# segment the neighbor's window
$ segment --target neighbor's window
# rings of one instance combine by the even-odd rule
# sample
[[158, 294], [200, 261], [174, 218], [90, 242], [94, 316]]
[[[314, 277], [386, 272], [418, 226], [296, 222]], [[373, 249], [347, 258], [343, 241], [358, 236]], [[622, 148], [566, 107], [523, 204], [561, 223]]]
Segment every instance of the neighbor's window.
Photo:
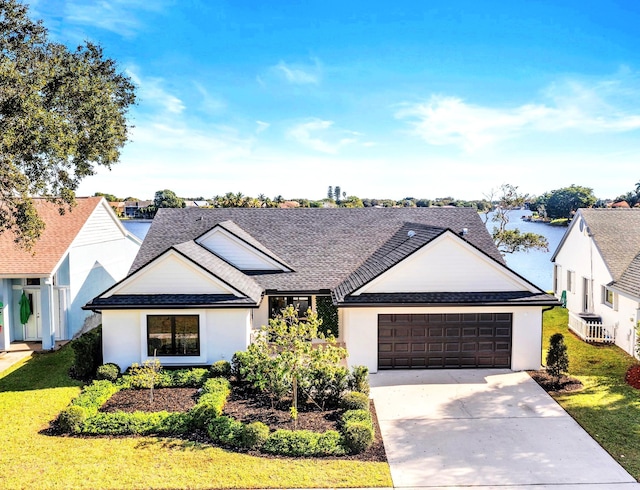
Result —
[[147, 315], [147, 338], [148, 356], [198, 356], [200, 352], [199, 319], [199, 315]]
[[561, 287], [561, 266], [556, 264], [554, 264], [553, 275], [553, 290], [556, 294], [560, 291]]
[[37, 286], [41, 285], [41, 279], [39, 278], [27, 278], [26, 281], [26, 285], [29, 286]]
[[308, 309], [311, 307], [311, 296], [271, 296], [269, 299], [269, 312], [270, 318], [274, 318], [281, 313], [282, 310], [291, 305], [297, 310], [299, 318], [304, 318]]
[[567, 271], [567, 282], [566, 289], [570, 292], [575, 292], [575, 272], [573, 271]]
[[608, 306], [612, 308], [614, 307], [614, 301], [615, 299], [614, 292], [610, 289], [606, 287], [603, 287], [603, 303]]

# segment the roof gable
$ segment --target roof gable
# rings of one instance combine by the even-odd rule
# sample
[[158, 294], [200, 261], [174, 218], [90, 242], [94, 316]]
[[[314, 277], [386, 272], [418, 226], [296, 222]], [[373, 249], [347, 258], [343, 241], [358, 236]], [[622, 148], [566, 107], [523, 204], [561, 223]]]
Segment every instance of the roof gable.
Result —
[[228, 220], [219, 223], [210, 230], [197, 238], [195, 242], [218, 256], [240, 270], [247, 271], [276, 271], [284, 272], [293, 270], [284, 261], [258, 241], [239, 227], [232, 221]]
[[174, 294], [178, 292], [182, 294], [228, 294], [241, 295], [240, 293], [210, 273], [191, 261], [175, 250], [169, 250], [159, 258], [106, 292], [101, 297], [109, 297], [115, 295]]
[[62, 216], [59, 212], [59, 206], [44, 199], [37, 198], [33, 200], [38, 213], [45, 223], [45, 229], [31, 252], [18, 248], [14, 241], [13, 233], [6, 231], [0, 234], [0, 275], [7, 276], [47, 276], [53, 273], [64, 258], [78, 234], [97, 207], [105, 200], [101, 197], [76, 198], [76, 204], [70, 211], [66, 211]]
[[380, 293], [463, 292], [510, 292], [517, 291], [540, 292], [540, 290], [507, 268], [468, 243], [461, 237], [448, 230], [421, 245], [415, 250], [391, 266], [385, 271], [351, 293], [354, 297], [361, 294]]

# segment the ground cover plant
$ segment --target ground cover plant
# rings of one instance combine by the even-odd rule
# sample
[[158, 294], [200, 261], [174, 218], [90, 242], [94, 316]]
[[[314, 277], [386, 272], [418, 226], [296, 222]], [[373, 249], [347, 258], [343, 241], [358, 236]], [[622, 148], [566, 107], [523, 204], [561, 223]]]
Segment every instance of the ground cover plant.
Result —
[[626, 383], [625, 376], [630, 367], [639, 363], [614, 345], [597, 345], [585, 343], [572, 334], [568, 329], [568, 311], [559, 307], [544, 313], [543, 354], [544, 359], [549, 348], [549, 340], [552, 335], [559, 333], [563, 335], [569, 357], [568, 375], [579, 380], [585, 386], [582, 390], [569, 393], [552, 393], [552, 395], [571, 416], [636, 479], [640, 478], [640, 392]]
[[[307, 459], [267, 458], [229, 451], [197, 441], [167, 437], [70, 437], [50, 436], [49, 424], [80, 393], [82, 383], [69, 377], [68, 373], [73, 361], [73, 350], [67, 346], [57, 352], [39, 355], [23, 361], [0, 374], [0, 448], [0, 464], [4, 470], [0, 474], [0, 489], [23, 488], [91, 488], [287, 488], [392, 486], [387, 463], [357, 461], [346, 459]], [[160, 398], [158, 389], [153, 398]]]

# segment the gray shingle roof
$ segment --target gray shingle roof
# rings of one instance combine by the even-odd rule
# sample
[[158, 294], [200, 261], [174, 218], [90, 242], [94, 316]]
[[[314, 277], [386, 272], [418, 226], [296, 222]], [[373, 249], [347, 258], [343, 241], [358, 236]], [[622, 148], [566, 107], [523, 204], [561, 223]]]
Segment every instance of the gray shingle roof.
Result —
[[233, 295], [211, 294], [155, 294], [151, 295], [116, 295], [106, 298], [96, 298], [83, 307], [83, 309], [97, 309], [101, 310], [112, 309], [121, 309], [168, 308], [179, 308], [193, 306], [212, 308], [218, 307], [222, 307], [226, 308], [236, 306], [255, 306], [255, 302], [249, 298], [240, 298]]
[[[251, 279], [265, 290], [292, 292], [332, 290], [345, 280], [385, 244], [389, 248], [399, 240], [408, 227], [422, 226], [418, 239], [427, 239], [430, 233], [437, 234], [448, 228], [457, 233], [466, 227], [469, 233], [463, 238], [503, 265], [503, 260], [476, 211], [470, 208], [462, 208], [308, 209], [245, 209], [241, 208], [213, 209], [186, 208], [182, 209], [160, 209], [130, 270], [136, 271], [157, 256], [176, 244], [188, 242], [202, 235], [219, 223], [231, 221], [265, 248], [277, 254], [294, 272], [251, 274]], [[412, 243], [402, 247], [403, 252], [411, 251]], [[389, 257], [397, 261], [399, 256], [390, 253]]]
[[357, 296], [350, 296], [344, 299], [340, 304], [345, 306], [388, 305], [396, 306], [418, 304], [422, 306], [428, 305], [469, 306], [485, 305], [490, 306], [524, 305], [528, 306], [537, 305], [560, 305], [559, 301], [553, 296], [542, 292], [537, 293], [526, 291], [511, 291], [507, 292], [438, 292], [416, 293], [364, 293]]
[[640, 298], [640, 253], [631, 262], [618, 281], [615, 281], [615, 285], [616, 289], [629, 294], [637, 298]]
[[608, 208], [580, 209], [577, 213], [582, 216], [592, 235], [593, 239], [613, 277], [614, 281], [618, 281], [640, 251], [640, 209]]

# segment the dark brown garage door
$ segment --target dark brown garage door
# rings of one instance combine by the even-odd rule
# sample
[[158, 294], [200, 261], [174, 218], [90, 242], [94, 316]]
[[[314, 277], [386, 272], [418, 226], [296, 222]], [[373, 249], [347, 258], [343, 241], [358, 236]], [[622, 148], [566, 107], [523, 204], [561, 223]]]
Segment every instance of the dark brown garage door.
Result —
[[456, 368], [495, 367], [510, 368], [511, 362], [512, 315], [510, 313], [467, 313], [463, 314], [382, 314], [378, 316], [378, 369], [411, 368]]

